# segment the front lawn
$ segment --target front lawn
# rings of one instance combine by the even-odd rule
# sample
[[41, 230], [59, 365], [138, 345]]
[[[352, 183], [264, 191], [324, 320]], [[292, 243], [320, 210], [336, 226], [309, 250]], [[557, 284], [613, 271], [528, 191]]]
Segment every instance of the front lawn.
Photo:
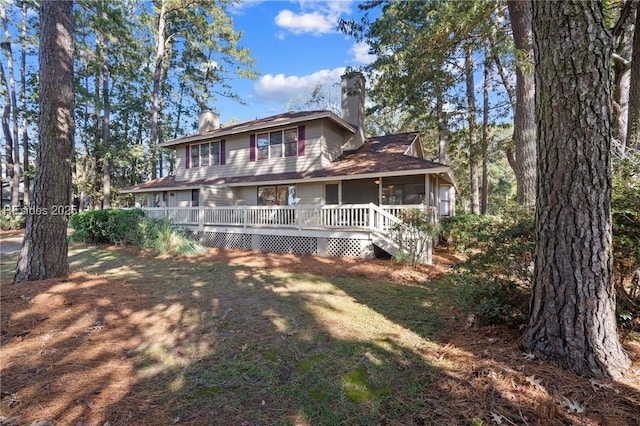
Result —
[[461, 290], [449, 284], [444, 266], [414, 270], [389, 262], [215, 250], [208, 255], [190, 259], [156, 258], [127, 249], [73, 245], [70, 257], [72, 273], [69, 279], [12, 285], [5, 279], [11, 277], [17, 254], [2, 257], [1, 332], [0, 362], [2, 390], [1, 415], [22, 425], [45, 419], [55, 424], [84, 425], [166, 425], [170, 424], [235, 425], [356, 425], [613, 424], [637, 424], [640, 398], [638, 342], [626, 342], [635, 360], [633, 373], [620, 382], [591, 382], [530, 358], [517, 349], [517, 333], [501, 327], [479, 327], [469, 323], [456, 302]]

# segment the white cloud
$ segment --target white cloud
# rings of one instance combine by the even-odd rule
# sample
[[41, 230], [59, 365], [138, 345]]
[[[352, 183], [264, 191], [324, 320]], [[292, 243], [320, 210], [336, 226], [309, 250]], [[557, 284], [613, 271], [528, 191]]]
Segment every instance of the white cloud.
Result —
[[230, 13], [234, 15], [244, 15], [245, 11], [248, 9], [258, 5], [264, 2], [264, 0], [245, 0], [233, 2], [227, 6]]
[[260, 78], [254, 85], [254, 89], [259, 99], [263, 101], [273, 102], [285, 104], [293, 99], [304, 98], [307, 100], [314, 88], [320, 84], [328, 86], [341, 81], [340, 80], [345, 71], [345, 67], [342, 67], [331, 70], [321, 70], [305, 76], [286, 76], [283, 74], [272, 75], [268, 74]]
[[310, 33], [318, 35], [330, 32], [335, 29], [335, 22], [333, 22], [326, 16], [321, 15], [319, 12], [295, 14], [289, 10], [281, 10], [275, 19], [275, 22], [278, 26], [286, 29], [295, 34]]
[[370, 54], [369, 51], [369, 45], [365, 42], [356, 42], [349, 51], [353, 56], [353, 62], [365, 65], [368, 65], [376, 60], [376, 55]]
[[300, 7], [301, 11], [297, 13], [287, 9], [281, 10], [274, 20], [276, 25], [295, 34], [301, 34], [308, 33], [318, 35], [335, 32], [339, 20], [342, 14], [350, 14], [350, 9], [351, 1], [336, 0], [322, 2], [318, 1], [308, 2], [304, 1], [300, 1]]

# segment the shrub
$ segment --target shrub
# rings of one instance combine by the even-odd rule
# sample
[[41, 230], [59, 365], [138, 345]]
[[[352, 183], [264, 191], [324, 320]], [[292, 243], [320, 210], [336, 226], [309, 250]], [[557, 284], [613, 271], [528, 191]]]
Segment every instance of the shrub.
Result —
[[640, 153], [623, 160], [615, 160], [614, 187], [612, 199], [613, 259], [613, 268], [617, 297], [617, 305], [618, 319], [622, 328], [630, 332], [640, 330]]
[[71, 241], [84, 242], [92, 244], [108, 244], [141, 246], [143, 241], [140, 229], [140, 224], [144, 217], [144, 212], [140, 209], [125, 210], [119, 209], [106, 209], [102, 210], [83, 211], [70, 217], [70, 224], [75, 231], [71, 236]]
[[394, 257], [397, 261], [402, 262], [408, 260], [411, 262], [412, 266], [416, 266], [420, 263], [433, 241], [438, 235], [438, 227], [434, 216], [434, 212], [417, 209], [409, 209], [400, 213], [399, 217], [403, 222], [394, 225], [391, 231], [394, 241], [399, 245], [399, 250]]
[[466, 252], [470, 249], [476, 247], [485, 242], [490, 240], [495, 233], [495, 225], [500, 219], [495, 216], [467, 214], [463, 214], [452, 217], [446, 217], [441, 219], [441, 237], [446, 244], [457, 251]]
[[127, 210], [115, 209], [104, 209], [106, 210], [85, 211], [72, 216], [70, 220], [71, 225], [74, 229], [74, 233], [70, 236], [71, 241], [95, 244], [105, 244], [128, 245], [140, 248], [147, 248], [153, 250], [155, 254], [183, 255], [187, 256], [205, 253], [207, 249], [195, 240], [188, 237], [186, 233], [178, 227], [165, 220], [146, 218], [144, 212], [140, 209]]
[[189, 236], [181, 229], [177, 227], [167, 220], [162, 220], [146, 219], [143, 224], [145, 237], [145, 248], [149, 248], [157, 254], [168, 254], [180, 256], [187, 256], [203, 254], [207, 252], [207, 248]]
[[25, 227], [26, 217], [22, 211], [13, 212], [9, 209], [5, 209], [0, 215], [0, 230], [16, 230]]
[[[473, 237], [474, 232], [470, 227], [465, 230], [470, 235], [468, 247], [482, 248], [470, 257], [467, 261], [457, 265], [454, 271], [455, 281], [460, 290], [464, 309], [468, 312], [474, 314], [478, 322], [485, 324], [499, 324], [518, 325], [526, 320], [530, 295], [533, 269], [534, 231], [535, 227], [533, 214], [517, 211], [499, 218], [493, 218], [488, 228], [486, 222], [477, 221], [485, 234], [477, 238]], [[487, 229], [492, 229], [495, 234], [489, 235]]]

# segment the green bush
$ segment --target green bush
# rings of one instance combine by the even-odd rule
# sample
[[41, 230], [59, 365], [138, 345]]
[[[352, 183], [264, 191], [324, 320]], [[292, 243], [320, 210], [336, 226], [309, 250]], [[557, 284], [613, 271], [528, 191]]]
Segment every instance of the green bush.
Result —
[[189, 236], [178, 227], [165, 220], [146, 218], [144, 212], [140, 209], [127, 210], [115, 209], [104, 209], [106, 210], [85, 211], [71, 217], [70, 222], [74, 230], [69, 240], [76, 242], [83, 242], [93, 244], [106, 244], [127, 245], [151, 249], [156, 254], [182, 255], [187, 256], [205, 253], [207, 249]]
[[71, 241], [82, 242], [93, 244], [108, 244], [141, 246], [143, 241], [143, 236], [140, 231], [140, 224], [145, 216], [144, 212], [140, 209], [125, 210], [121, 209], [106, 209], [102, 210], [95, 210], [80, 212], [70, 217], [70, 225], [75, 231], [71, 236]]
[[433, 211], [424, 211], [420, 209], [408, 209], [400, 213], [399, 218], [403, 221], [392, 227], [391, 234], [394, 240], [399, 245], [399, 250], [394, 257], [396, 261], [401, 262], [410, 261], [413, 266], [417, 266], [423, 259], [433, 241], [439, 235], [439, 229]]
[[148, 219], [143, 222], [143, 226], [145, 237], [145, 248], [149, 248], [157, 254], [169, 254], [179, 256], [187, 256], [203, 254], [207, 252], [207, 248], [189, 236], [181, 229], [177, 227], [167, 220], [158, 220]]
[[441, 227], [441, 236], [445, 243], [457, 251], [466, 252], [472, 248], [476, 248], [480, 245], [490, 240], [495, 233], [496, 224], [501, 220], [496, 216], [466, 214], [462, 214], [451, 217], [442, 218], [440, 223]]
[[533, 213], [518, 210], [493, 219], [489, 226], [484, 222], [478, 221], [481, 231], [479, 231], [480, 237], [473, 237], [474, 232], [470, 227], [464, 230], [470, 234], [468, 247], [481, 248], [476, 253], [470, 256], [466, 262], [456, 265], [454, 272], [455, 282], [459, 289], [463, 307], [469, 313], [474, 314], [477, 321], [483, 324], [499, 324], [518, 325], [523, 323], [527, 318], [533, 270], [534, 231], [535, 227]]
[[630, 332], [640, 330], [640, 153], [623, 160], [616, 159], [614, 166], [615, 171], [613, 180], [614, 188], [612, 197], [613, 263], [614, 280], [616, 286], [618, 321], [622, 328]]
[[4, 210], [0, 215], [0, 230], [16, 230], [25, 227], [26, 217], [21, 211], [13, 212], [9, 210]]

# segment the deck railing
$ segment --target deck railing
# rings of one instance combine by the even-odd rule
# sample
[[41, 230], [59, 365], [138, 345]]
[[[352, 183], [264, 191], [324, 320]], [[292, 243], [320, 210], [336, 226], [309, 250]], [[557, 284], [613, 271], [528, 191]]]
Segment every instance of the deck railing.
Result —
[[[385, 231], [400, 222], [401, 212], [408, 209], [419, 209], [435, 212], [434, 208], [421, 205], [392, 205], [378, 206], [374, 204], [345, 204], [337, 205], [253, 206], [188, 207], [150, 208], [142, 208], [150, 218], [166, 218], [177, 224], [183, 225], [212, 226], [269, 227], [307, 229], [359, 229]], [[437, 221], [437, 214], [432, 214], [433, 219]]]

